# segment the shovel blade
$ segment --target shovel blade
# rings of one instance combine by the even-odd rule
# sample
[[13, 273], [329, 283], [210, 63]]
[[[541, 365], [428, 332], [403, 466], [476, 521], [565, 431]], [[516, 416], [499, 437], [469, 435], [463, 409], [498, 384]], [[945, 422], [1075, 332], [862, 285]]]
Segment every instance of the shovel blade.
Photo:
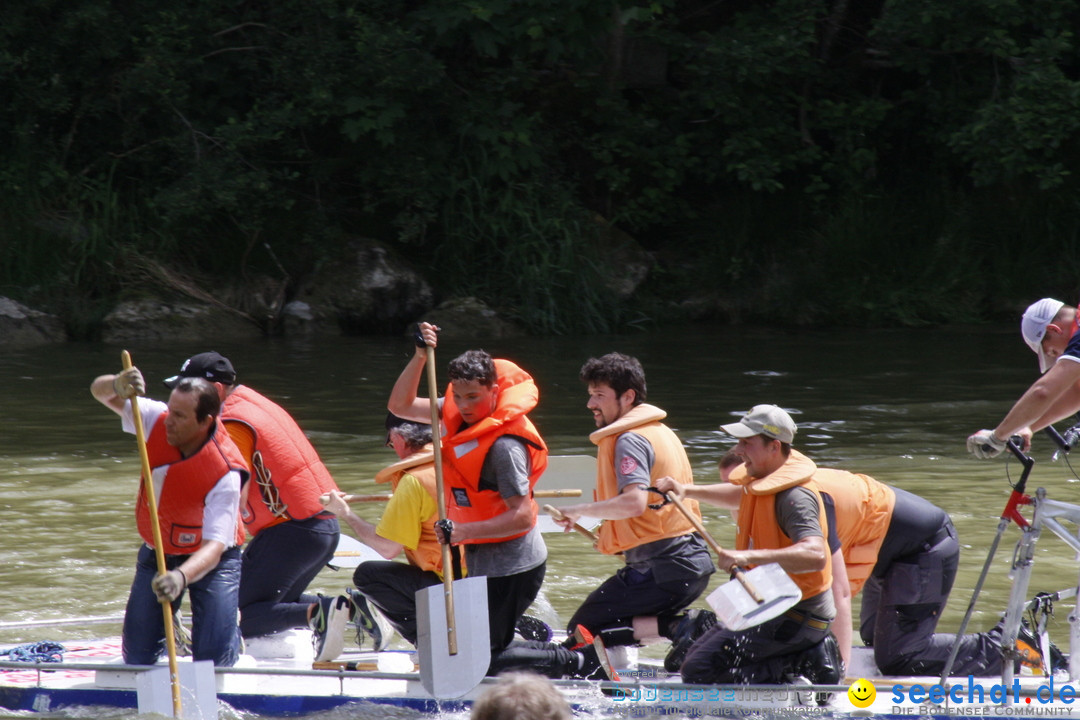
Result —
[[707, 601], [717, 614], [717, 620], [730, 630], [740, 630], [755, 626], [778, 616], [796, 604], [802, 597], [801, 591], [777, 562], [756, 567], [745, 573], [746, 578], [764, 599], [763, 603], [757, 603], [738, 580], [732, 580], [718, 587], [708, 596]]
[[[536, 487], [537, 490], [582, 490], [586, 495], [596, 484], [597, 462], [595, 457], [587, 455], [549, 455], [548, 465]], [[540, 513], [537, 519], [537, 523], [542, 533], [562, 533], [564, 529], [545, 513]], [[542, 502], [558, 507], [580, 503], [582, 498], [574, 497], [546, 498]], [[599, 518], [581, 517], [577, 523], [589, 530], [594, 530], [600, 523]]]
[[477, 686], [486, 675], [490, 662], [490, 640], [486, 576], [477, 576], [454, 581], [452, 585], [457, 652], [451, 656], [449, 650], [445, 592], [443, 583], [416, 591], [418, 632], [417, 645], [421, 684], [429, 694], [438, 699], [460, 698]]
[[335, 568], [354, 568], [364, 562], [385, 560], [379, 553], [369, 546], [350, 536], [341, 533], [334, 556], [328, 562], [329, 566]]
[[[188, 662], [179, 662], [177, 668], [181, 691], [181, 720], [218, 720], [217, 690], [213, 662], [209, 660]], [[173, 716], [172, 683], [169, 666], [157, 665], [150, 670], [139, 673], [136, 677], [137, 706], [139, 715], [157, 714], [168, 718]]]

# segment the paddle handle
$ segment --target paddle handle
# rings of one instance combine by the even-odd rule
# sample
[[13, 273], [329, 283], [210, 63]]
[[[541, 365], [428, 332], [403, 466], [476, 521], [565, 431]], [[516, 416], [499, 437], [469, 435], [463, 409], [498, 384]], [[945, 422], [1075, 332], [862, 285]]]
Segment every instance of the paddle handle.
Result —
[[[141, 463], [144, 490], [147, 500], [152, 529], [158, 574], [163, 576], [167, 571], [156, 499], [141, 415], [138, 408], [137, 396], [133, 395], [130, 400]], [[169, 665], [174, 717], [178, 718], [182, 717], [182, 706], [176, 645], [172, 617], [171, 603], [163, 598], [162, 604], [165, 635]], [[126, 370], [132, 367], [131, 356], [127, 350], [122, 350], [121, 356], [122, 368]]]
[[[587, 538], [595, 544], [598, 539], [594, 533], [578, 523], [574, 523], [573, 528], [575, 531]], [[544, 505], [543, 508], [549, 515], [557, 521], [563, 520], [565, 516], [559, 509], [551, 505]]]
[[[689, 511], [680, 499], [672, 493], [665, 493], [664, 496], [681, 512], [718, 556], [723, 552], [722, 548], [705, 528], [698, 517]], [[747, 578], [743, 570], [736, 566], [731, 569], [731, 572], [744, 588], [753, 600], [760, 605], [764, 603], [764, 599], [753, 584]]]
[[[429, 389], [429, 398], [436, 485], [436, 494], [439, 521], [445, 520], [447, 515], [441, 447], [441, 427], [438, 403], [438, 390], [435, 365], [434, 348], [429, 345], [426, 348], [426, 372]], [[443, 543], [441, 548], [447, 631], [448, 654], [452, 656], [457, 655], [458, 650], [456, 632], [453, 590], [453, 566], [450, 545]]]
[[[350, 495], [344, 495], [343, 501], [350, 504], [362, 503], [385, 502], [390, 501], [392, 494]], [[542, 490], [534, 492], [534, 497], [539, 498], [549, 498], [580, 497], [583, 492], [579, 489], [566, 489], [564, 490]], [[322, 494], [319, 499], [323, 507], [329, 503], [329, 494]]]
[[554, 489], [550, 490], [538, 490], [533, 492], [534, 498], [564, 498], [579, 497], [583, 494], [581, 489]]

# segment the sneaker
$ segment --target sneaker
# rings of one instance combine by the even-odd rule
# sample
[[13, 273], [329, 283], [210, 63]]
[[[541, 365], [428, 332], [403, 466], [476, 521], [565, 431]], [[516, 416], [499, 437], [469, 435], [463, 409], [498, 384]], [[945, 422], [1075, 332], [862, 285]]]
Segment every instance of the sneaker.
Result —
[[385, 617], [374, 605], [370, 604], [362, 593], [354, 587], [347, 590], [351, 606], [350, 618], [353, 622], [356, 629], [357, 645], [362, 648], [365, 637], [371, 639], [372, 649], [376, 651], [383, 651], [390, 645], [394, 632], [394, 628]]
[[550, 626], [537, 618], [527, 615], [523, 615], [516, 624], [515, 630], [523, 639], [544, 642], [550, 642], [553, 637], [553, 632]]
[[618, 682], [620, 678], [611, 663], [602, 640], [599, 636], [594, 636], [586, 629], [579, 625], [575, 630], [574, 636], [579, 642], [571, 649], [581, 654], [581, 663], [575, 677], [596, 680], [609, 680]]
[[678, 673], [689, 651], [696, 641], [717, 623], [716, 614], [709, 610], [697, 609], [691, 609], [686, 612], [682, 620], [677, 627], [672, 638], [672, 647], [664, 659], [664, 669], [670, 673]]
[[[1021, 665], [1043, 674], [1047, 673], [1041, 649], [1041, 641], [1025, 619], [1020, 626], [1016, 643], [1016, 649]], [[1050, 664], [1049, 674], [1053, 674], [1059, 671], [1067, 671], [1069, 667], [1069, 661], [1052, 642], [1049, 642]]]
[[344, 630], [348, 617], [349, 599], [344, 596], [330, 597], [320, 595], [315, 609], [308, 623], [313, 633], [312, 641], [314, 650], [314, 662], [321, 662], [331, 661], [337, 658], [342, 652], [344, 648]]

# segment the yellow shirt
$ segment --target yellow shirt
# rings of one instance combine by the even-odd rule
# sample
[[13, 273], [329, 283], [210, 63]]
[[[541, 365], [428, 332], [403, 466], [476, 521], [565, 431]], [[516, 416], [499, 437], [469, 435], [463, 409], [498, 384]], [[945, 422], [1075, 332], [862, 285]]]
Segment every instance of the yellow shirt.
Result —
[[376, 528], [377, 534], [410, 550], [415, 550], [418, 546], [421, 534], [421, 523], [437, 513], [437, 503], [424, 488], [418, 479], [409, 473], [404, 473], [401, 478]]

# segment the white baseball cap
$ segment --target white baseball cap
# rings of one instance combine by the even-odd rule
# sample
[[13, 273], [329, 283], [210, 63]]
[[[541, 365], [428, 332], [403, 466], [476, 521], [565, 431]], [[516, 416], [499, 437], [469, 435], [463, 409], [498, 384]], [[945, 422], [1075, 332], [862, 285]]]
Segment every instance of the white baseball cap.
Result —
[[1027, 344], [1038, 356], [1041, 372], [1045, 373], [1052, 365], [1054, 361], [1043, 354], [1042, 341], [1045, 335], [1047, 326], [1055, 317], [1065, 303], [1051, 298], [1044, 298], [1029, 306], [1023, 315], [1021, 323], [1021, 329], [1024, 340]]
[[740, 438], [749, 437], [760, 434], [789, 444], [793, 442], [794, 436], [797, 430], [796, 424], [788, 413], [776, 405], [762, 404], [753, 407], [739, 422], [719, 426], [722, 430], [735, 437]]

